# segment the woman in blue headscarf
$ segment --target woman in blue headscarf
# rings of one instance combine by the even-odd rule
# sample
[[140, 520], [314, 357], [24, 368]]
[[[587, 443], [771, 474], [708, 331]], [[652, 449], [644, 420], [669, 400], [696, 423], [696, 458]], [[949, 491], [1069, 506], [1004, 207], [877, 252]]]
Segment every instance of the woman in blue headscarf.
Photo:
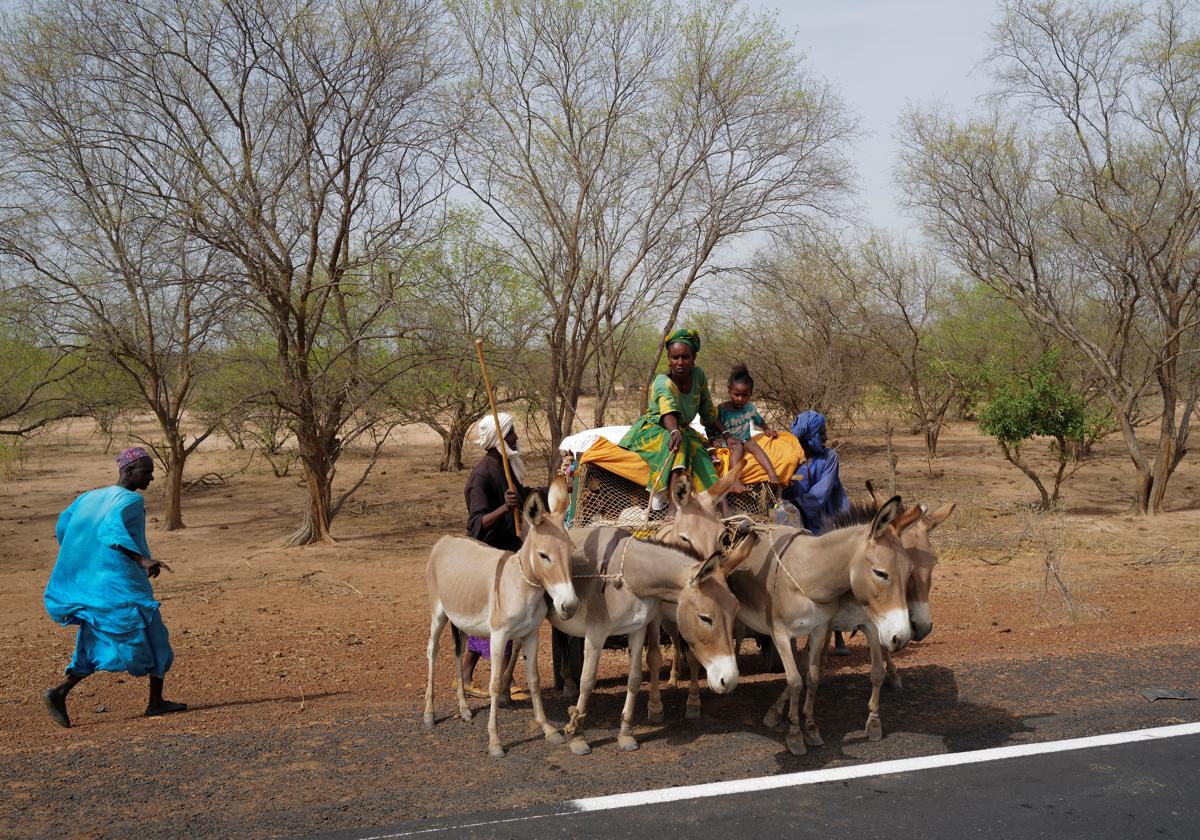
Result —
[[840, 480], [838, 453], [825, 445], [827, 432], [825, 415], [811, 409], [800, 414], [790, 429], [800, 442], [806, 456], [783, 495], [800, 510], [805, 527], [815, 535], [822, 533], [827, 519], [849, 508], [849, 500]]
[[[828, 519], [849, 509], [849, 499], [840, 480], [838, 454], [825, 445], [827, 434], [825, 415], [811, 409], [800, 414], [790, 428], [801, 444], [805, 457], [784, 493], [784, 497], [799, 509], [805, 527], [815, 535], [822, 533]], [[845, 655], [849, 653], [840, 632], [835, 634], [834, 654]]]

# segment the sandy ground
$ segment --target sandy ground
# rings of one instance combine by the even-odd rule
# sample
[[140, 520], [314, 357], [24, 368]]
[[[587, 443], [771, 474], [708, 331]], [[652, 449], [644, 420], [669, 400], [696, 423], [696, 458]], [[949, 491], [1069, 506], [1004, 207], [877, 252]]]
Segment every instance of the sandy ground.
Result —
[[[482, 720], [465, 740], [441, 733], [462, 722], [444, 720], [432, 736], [419, 731], [428, 619], [423, 569], [429, 547], [440, 535], [463, 530], [462, 474], [439, 474], [437, 437], [419, 428], [407, 429], [333, 525], [338, 544], [286, 550], [281, 541], [297, 525], [304, 500], [299, 473], [277, 480], [266, 465], [218, 440], [205, 445], [189, 465], [189, 474], [226, 473], [229, 482], [193, 490], [184, 497], [185, 531], [149, 533], [152, 551], [176, 570], [155, 582], [177, 657], [166, 693], [191, 705], [188, 714], [145, 720], [145, 681], [105, 673], [84, 681], [71, 696], [72, 730], [55, 727], [42, 708], [38, 692], [57, 681], [72, 651], [73, 633], [47, 619], [40, 597], [55, 557], [54, 522], [78, 492], [113, 481], [112, 455], [89, 427], [79, 423], [29, 444], [24, 472], [0, 486], [0, 836], [169, 836], [185, 825], [193, 834], [271, 836], [314, 826], [306, 819], [255, 822], [259, 815], [319, 806], [322, 829], [362, 822], [337, 807], [373, 785], [371, 767], [394, 779], [452, 781], [450, 793], [401, 796], [371, 815], [397, 821], [507, 802], [479, 766], [486, 761]], [[1068, 484], [1061, 513], [1033, 513], [1034, 488], [969, 423], [950, 426], [929, 474], [919, 436], [899, 436], [898, 493], [932, 507], [953, 500], [959, 508], [934, 537], [941, 556], [933, 590], [934, 634], [897, 657], [907, 683], [975, 675], [996, 709], [1014, 719], [1057, 702], [1072, 706], [1088, 681], [1079, 667], [1073, 679], [1046, 677], [1037, 705], [1017, 680], [1009, 694], [991, 684], [994, 674], [1054, 673], [1047, 662], [1090, 657], [1089, 663], [1195, 659], [1200, 637], [1195, 608], [1200, 592], [1200, 460], [1189, 458], [1171, 481], [1168, 513], [1151, 519], [1129, 515], [1129, 462], [1116, 438], [1101, 443], [1099, 456]], [[620, 789], [681, 759], [678, 748], [598, 760], [572, 780], [574, 796]], [[840, 438], [844, 482], [853, 494], [868, 477], [887, 488], [882, 435], [865, 426]], [[729, 720], [756, 722], [780, 685], [776, 674], [755, 674], [748, 641], [745, 688], [705, 706]], [[599, 753], [612, 753], [624, 655], [610, 650], [601, 662], [602, 688], [614, 701], [593, 714]], [[860, 690], [866, 661], [860, 641], [853, 657], [836, 662], [826, 700]], [[511, 768], [541, 761], [548, 748], [512, 723]], [[709, 728], [701, 740], [729, 748], [726, 776], [744, 772], [735, 754], [743, 736]], [[438, 662], [439, 715], [450, 716], [450, 655]], [[1132, 681], [1108, 679], [1087, 700], [1101, 703], [1133, 691]], [[349, 485], [364, 462], [352, 453], [340, 465], [339, 483]], [[146, 495], [151, 528], [163, 502], [153, 486]], [[904, 719], [885, 708], [885, 728], [904, 731]], [[564, 704], [550, 700], [551, 718], [565, 720]], [[386, 758], [378, 755], [380, 732], [391, 733]], [[1193, 669], [1175, 687], [1198, 690]], [[1047, 579], [1047, 559], [1055, 564], [1063, 587]], [[1169, 680], [1172, 672], [1159, 669], [1140, 680]], [[674, 692], [667, 703], [682, 706], [682, 692]], [[851, 724], [838, 716], [827, 731]]]

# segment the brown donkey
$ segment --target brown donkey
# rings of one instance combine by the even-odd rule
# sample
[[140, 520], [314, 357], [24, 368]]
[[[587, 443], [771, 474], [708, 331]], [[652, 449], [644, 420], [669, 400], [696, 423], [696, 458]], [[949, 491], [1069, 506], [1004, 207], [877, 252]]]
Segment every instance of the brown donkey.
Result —
[[[922, 517], [901, 534], [901, 541], [910, 561], [911, 571], [907, 584], [907, 600], [913, 640], [922, 640], [933, 630], [929, 601], [932, 585], [933, 569], [937, 561], [929, 536], [930, 532], [948, 518], [954, 511], [955, 505], [950, 503], [929, 514], [921, 507]], [[902, 683], [889, 651], [882, 646], [878, 636], [861, 606], [852, 597], [844, 596], [831, 625], [831, 630], [850, 632], [861, 627], [867, 637], [871, 663], [871, 675], [872, 691], [868, 706], [868, 718], [864, 728], [870, 741], [879, 741], [883, 735], [880, 717], [880, 691], [886, 673], [887, 682], [893, 688], [899, 689]], [[827, 631], [821, 651], [827, 650], [829, 635]], [[868, 487], [874, 498], [874, 492], [869, 482]]]
[[796, 756], [805, 753], [805, 744], [823, 744], [814, 716], [816, 690], [821, 679], [821, 656], [808, 657], [808, 676], [804, 706], [805, 726], [802, 734], [799, 723], [799, 692], [804, 681], [792, 653], [792, 639], [805, 635], [822, 641], [844, 595], [849, 593], [864, 609], [867, 619], [888, 649], [898, 649], [912, 637], [906, 597], [906, 584], [910, 574], [910, 562], [898, 535], [921, 515], [918, 507], [904, 512], [900, 497], [892, 497], [867, 525], [842, 528], [815, 537], [800, 529], [773, 526], [737, 573], [729, 576], [729, 585], [742, 606], [738, 618], [753, 630], [770, 635], [782, 659], [786, 676], [786, 687], [763, 721], [771, 729], [779, 723], [786, 703], [790, 700], [789, 727], [785, 743]]
[[[537, 494], [532, 494], [524, 505], [522, 522], [528, 531], [521, 549], [513, 554], [466, 537], [445, 536], [434, 545], [427, 566], [426, 576], [431, 606], [430, 637], [427, 650], [428, 668], [424, 718], [427, 728], [434, 725], [433, 689], [435, 660], [440, 633], [448, 620], [455, 628], [457, 695], [460, 717], [471, 720], [463, 687], [460, 633], [489, 638], [493, 664], [502, 662], [504, 646], [511, 639], [518, 643], [524, 656], [534, 716], [549, 743], [561, 743], [563, 738], [547, 720], [540, 695], [537, 662], [538, 629], [548, 610], [546, 595], [552, 600], [556, 615], [564, 619], [572, 617], [579, 603], [571, 578], [572, 541], [562, 523], [569, 499], [566, 481], [559, 476], [549, 488], [548, 511]], [[490, 675], [489, 753], [495, 758], [505, 755], [496, 728], [498, 698], [502, 695], [503, 669], [495, 666]]]

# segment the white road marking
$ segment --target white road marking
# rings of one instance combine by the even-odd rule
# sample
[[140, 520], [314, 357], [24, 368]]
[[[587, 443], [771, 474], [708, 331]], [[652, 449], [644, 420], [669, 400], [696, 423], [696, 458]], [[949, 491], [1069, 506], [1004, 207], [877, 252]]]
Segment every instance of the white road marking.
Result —
[[752, 792], [970, 764], [1190, 735], [1200, 734], [1200, 722], [1049, 742], [1014, 745], [971, 751], [932, 755], [841, 767], [754, 778], [572, 800], [565, 804], [580, 811], [588, 812]]
[[385, 840], [543, 819], [576, 814], [793, 787], [1017, 758], [1200, 734], [1200, 722], [1056, 741], [1006, 746], [980, 750], [941, 754], [762, 777], [578, 799], [562, 803], [552, 812], [413, 830], [363, 837], [359, 840]]

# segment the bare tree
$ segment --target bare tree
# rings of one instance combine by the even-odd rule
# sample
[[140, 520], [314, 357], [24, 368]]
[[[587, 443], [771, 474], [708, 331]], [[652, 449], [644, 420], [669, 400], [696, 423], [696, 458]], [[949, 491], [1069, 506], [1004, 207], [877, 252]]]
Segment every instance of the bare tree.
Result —
[[114, 108], [99, 65], [91, 54], [92, 30], [67, 7], [49, 5], [32, 10], [0, 40], [0, 56], [7, 69], [0, 90], [0, 143], [8, 170], [7, 185], [28, 211], [23, 222], [4, 227], [0, 249], [24, 280], [26, 294], [39, 302], [37, 317], [62, 348], [75, 348], [75, 356], [110, 365], [122, 373], [157, 420], [162, 439], [147, 440], [166, 469], [166, 508], [161, 524], [165, 531], [184, 527], [181, 508], [182, 476], [186, 460], [212, 430], [210, 426], [188, 438], [182, 420], [196, 383], [211, 363], [210, 348], [229, 302], [216, 255], [180, 230], [170, 206], [184, 197], [172, 163], [160, 154], [161, 147], [144, 144], [148, 126], [144, 116]]
[[439, 471], [461, 471], [464, 438], [490, 406], [472, 343], [477, 337], [485, 340], [490, 373], [499, 405], [525, 397], [527, 377], [522, 363], [542, 312], [535, 288], [507, 264], [505, 257], [484, 235], [477, 216], [456, 209], [447, 216], [442, 235], [411, 260], [408, 269], [413, 276], [408, 295], [396, 301], [398, 319], [407, 324], [401, 352], [422, 360], [388, 389], [392, 410], [407, 420], [423, 423], [433, 429], [444, 442]]
[[82, 407], [72, 399], [67, 383], [79, 369], [80, 361], [69, 349], [46, 342], [40, 332], [28, 328], [29, 324], [20, 320], [10, 320], [12, 312], [0, 303], [0, 357], [5, 361], [0, 370], [0, 437], [26, 437], [54, 422], [85, 413]]
[[[1051, 328], [1086, 359], [1113, 412], [1136, 473], [1135, 508], [1144, 514], [1160, 513], [1169, 478], [1186, 453], [1190, 420], [1197, 404], [1195, 366], [1200, 318], [1200, 68], [1195, 61], [1196, 21], [1192, 8], [1166, 1], [1150, 11], [1141, 6], [1022, 2], [1011, 2], [995, 35], [994, 63], [999, 84], [995, 113], [962, 125], [937, 112], [911, 114], [906, 121], [902, 175], [929, 231], [958, 267], [1018, 305], [1026, 318]], [[1152, 399], [1157, 405], [1157, 441], [1147, 448], [1136, 436], [1138, 417]]]
[[724, 300], [715, 316], [710, 308], [710, 318], [724, 325], [724, 336], [704, 351], [718, 366], [747, 361], [756, 381], [755, 398], [778, 406], [782, 413], [776, 419], [785, 429], [799, 413], [810, 409], [845, 416], [860, 405], [867, 380], [861, 343], [841, 330], [833, 313], [845, 311], [844, 293], [826, 265], [815, 259], [811, 250], [788, 248], [760, 253], [747, 269], [736, 299]]
[[267, 336], [278, 375], [270, 397], [290, 415], [309, 494], [304, 523], [290, 539], [291, 545], [331, 540], [330, 522], [370, 469], [338, 497], [332, 493], [338, 458], [350, 442], [373, 431], [381, 417], [374, 402], [381, 388], [411, 360], [395, 358], [395, 325], [388, 317], [406, 254], [420, 239], [427, 208], [438, 197], [437, 178], [442, 162], [436, 151], [448, 127], [431, 102], [447, 52], [439, 30], [440, 11], [434, 0], [264, 0], [146, 2], [124, 0], [98, 5], [79, 0], [60, 0], [54, 11], [90, 34], [82, 52], [96, 69], [90, 78], [104, 99], [147, 123], [139, 145], [161, 157], [189, 186], [188, 192], [166, 195], [188, 234], [236, 263], [244, 288], [239, 300], [260, 319], [254, 337]]
[[848, 249], [822, 250], [830, 274], [837, 278], [842, 289], [842, 307], [829, 313], [837, 328], [855, 337], [867, 351], [861, 361], [872, 373], [875, 384], [904, 404], [924, 439], [928, 463], [937, 456], [938, 438], [956, 394], [957, 384], [944, 368], [935, 329], [949, 281], [932, 256], [918, 253], [876, 231]]
[[599, 372], [599, 422], [611, 393], [612, 377], [638, 328], [655, 312], [672, 321], [688, 289], [711, 270], [713, 253], [734, 236], [801, 218], [808, 209], [828, 209], [846, 185], [847, 171], [841, 148], [853, 125], [832, 93], [803, 74], [788, 45], [771, 22], [710, 3], [684, 10], [672, 4], [574, 3], [540, 0], [501, 5], [464, 0], [451, 4], [473, 70], [463, 92], [474, 111], [456, 147], [457, 179], [488, 208], [515, 265], [535, 281], [546, 307], [545, 345], [551, 358], [545, 408], [552, 450], [571, 429], [588, 372]]

